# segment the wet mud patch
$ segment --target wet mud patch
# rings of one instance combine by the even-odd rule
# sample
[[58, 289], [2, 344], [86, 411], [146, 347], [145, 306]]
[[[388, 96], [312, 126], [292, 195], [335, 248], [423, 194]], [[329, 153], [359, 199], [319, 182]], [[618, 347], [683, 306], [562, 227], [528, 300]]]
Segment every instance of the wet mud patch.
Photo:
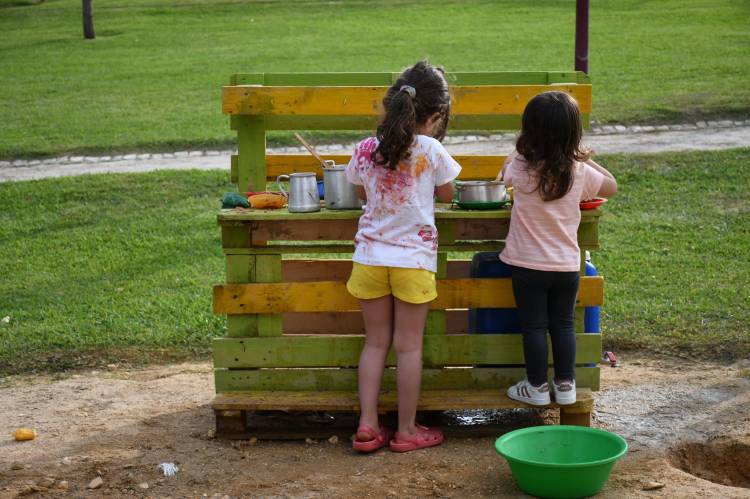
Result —
[[743, 437], [719, 437], [702, 442], [682, 442], [672, 447], [669, 457], [670, 464], [679, 469], [699, 478], [723, 485], [735, 487], [750, 488], [750, 434]]

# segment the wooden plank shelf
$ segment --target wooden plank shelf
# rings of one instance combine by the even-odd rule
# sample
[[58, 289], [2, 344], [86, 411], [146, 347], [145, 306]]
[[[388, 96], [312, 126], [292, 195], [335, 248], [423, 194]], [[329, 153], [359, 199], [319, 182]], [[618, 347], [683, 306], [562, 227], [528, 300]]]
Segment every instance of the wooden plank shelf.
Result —
[[[255, 391], [253, 390], [298, 391], [322, 391], [326, 390], [343, 391], [357, 391], [357, 368], [272, 368], [230, 369], [217, 367], [214, 372], [217, 393]], [[424, 368], [422, 372], [422, 389], [427, 390], [450, 389], [454, 390], [471, 389], [499, 389], [510, 386], [525, 376], [524, 366], [491, 367], [483, 366], [470, 367]], [[576, 382], [578, 387], [598, 390], [600, 369], [595, 362], [590, 366], [580, 366], [576, 368]], [[396, 370], [388, 367], [383, 374], [382, 389], [389, 390], [396, 390]], [[550, 380], [555, 373], [550, 367], [548, 374]]]
[[[272, 410], [295, 411], [359, 411], [359, 399], [356, 391], [275, 391], [269, 390], [219, 394], [212, 401], [213, 410]], [[501, 389], [480, 389], [476, 390], [422, 390], [417, 410], [432, 411], [474, 409], [507, 409], [530, 406], [511, 399]], [[589, 389], [579, 389], [577, 393], [577, 402], [565, 407], [567, 412], [576, 413], [590, 412], [593, 406], [593, 395]], [[397, 392], [390, 390], [381, 392], [379, 406], [383, 411], [397, 410]], [[554, 402], [544, 408], [561, 408]]]

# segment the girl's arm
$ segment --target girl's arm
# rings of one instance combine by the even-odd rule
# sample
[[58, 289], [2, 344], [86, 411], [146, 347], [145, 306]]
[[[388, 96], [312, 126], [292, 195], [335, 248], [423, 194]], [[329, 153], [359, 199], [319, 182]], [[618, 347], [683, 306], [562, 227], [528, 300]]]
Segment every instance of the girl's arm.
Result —
[[439, 201], [444, 203], [448, 203], [452, 202], [453, 198], [454, 188], [452, 181], [447, 183], [440, 186], [435, 186], [435, 195]]
[[496, 178], [497, 181], [503, 181], [507, 187], [512, 187], [512, 183], [510, 179], [504, 179], [505, 175], [505, 171], [507, 167], [519, 153], [514, 149], [512, 153], [507, 156], [499, 173]]
[[604, 179], [597, 195], [601, 197], [608, 198], [616, 194], [618, 188], [616, 179], [614, 177], [609, 171], [591, 159], [587, 159], [586, 164], [590, 166], [604, 175]]

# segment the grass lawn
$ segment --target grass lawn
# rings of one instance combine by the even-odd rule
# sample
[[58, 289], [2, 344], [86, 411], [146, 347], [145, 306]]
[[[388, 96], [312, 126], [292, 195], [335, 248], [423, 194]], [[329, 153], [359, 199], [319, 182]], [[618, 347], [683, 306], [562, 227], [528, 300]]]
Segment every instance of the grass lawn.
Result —
[[[94, 5], [97, 40], [82, 40], [80, 0], [0, 0], [0, 147], [0, 158], [79, 152], [90, 152], [228, 146], [233, 138], [219, 105], [220, 88], [232, 73], [259, 71], [397, 71], [425, 56], [453, 71], [510, 70], [571, 70], [573, 65], [574, 1], [553, 0], [531, 2], [462, 0], [409, 2], [402, 0], [303, 1], [203, 0], [172, 2], [161, 0], [97, 0]], [[730, 0], [598, 0], [591, 5], [590, 69], [594, 84], [594, 119], [612, 122], [676, 121], [701, 117], [749, 115], [750, 89], [747, 82], [750, 59], [750, 3]]]
[[[90, 365], [123, 360], [136, 361], [207, 355], [211, 338], [223, 334], [224, 318], [211, 315], [211, 285], [223, 281], [224, 264], [215, 217], [221, 195], [231, 188], [225, 171], [189, 171], [89, 176], [0, 184], [0, 318], [10, 316], [10, 322], [0, 322], [0, 373]], [[608, 348], [640, 348], [680, 355], [697, 355], [718, 358], [738, 358], [750, 355], [750, 311], [750, 182], [748, 175], [750, 148], [718, 153], [694, 153], [642, 156], [613, 156], [600, 158], [619, 177], [621, 193], [606, 205], [601, 234], [603, 249], [592, 256], [606, 280], [607, 295], [603, 318]]]

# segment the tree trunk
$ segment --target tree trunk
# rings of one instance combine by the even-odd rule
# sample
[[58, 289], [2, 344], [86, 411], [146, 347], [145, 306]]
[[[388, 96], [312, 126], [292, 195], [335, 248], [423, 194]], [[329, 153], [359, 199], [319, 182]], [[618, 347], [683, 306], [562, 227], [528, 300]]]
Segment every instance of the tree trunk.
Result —
[[84, 38], [89, 39], [95, 39], [95, 34], [93, 21], [92, 6], [92, 0], [82, 0], [83, 14], [83, 24]]

